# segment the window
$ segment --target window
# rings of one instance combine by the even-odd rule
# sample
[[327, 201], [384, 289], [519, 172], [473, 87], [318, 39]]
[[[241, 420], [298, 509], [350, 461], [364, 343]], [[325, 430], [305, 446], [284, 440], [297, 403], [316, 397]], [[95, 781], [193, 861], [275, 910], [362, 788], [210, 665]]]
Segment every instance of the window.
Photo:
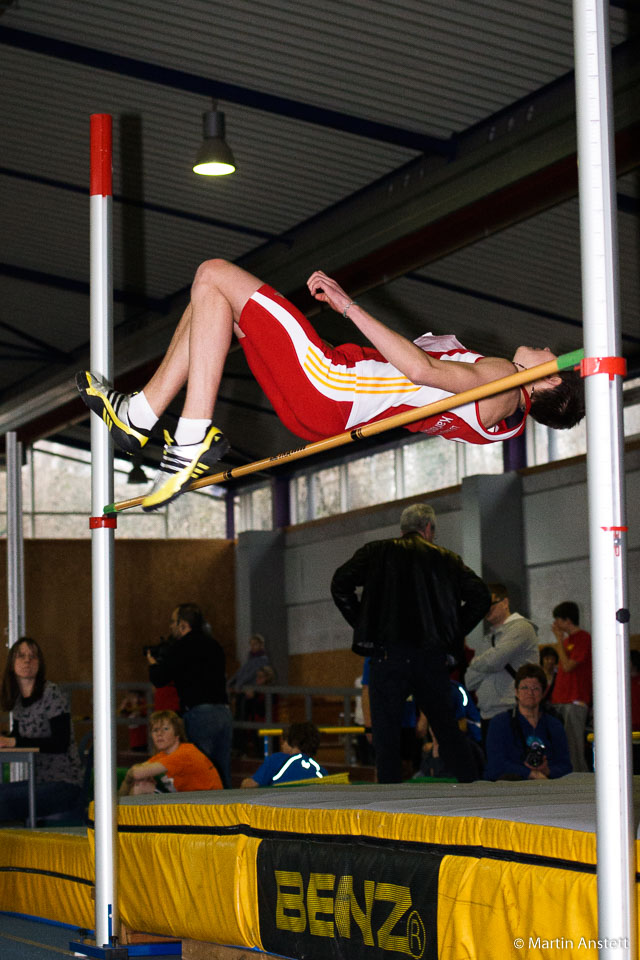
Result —
[[503, 449], [503, 442], [494, 442], [482, 445], [476, 444], [454, 444], [458, 449], [458, 456], [462, 455], [462, 463], [459, 467], [459, 473], [460, 477], [484, 474], [500, 474], [504, 472]]
[[[46, 441], [40, 441], [26, 451], [26, 463], [22, 469], [23, 531], [26, 538], [89, 538], [91, 534], [88, 521], [91, 511], [91, 468], [89, 452]], [[119, 513], [115, 536], [121, 538], [157, 538], [178, 537], [201, 538], [224, 538], [226, 531], [226, 510], [223, 490], [213, 487], [186, 495], [162, 510], [147, 514], [137, 507]], [[128, 480], [132, 467], [131, 461], [116, 458], [114, 462], [114, 498], [116, 502], [136, 498], [144, 493], [148, 485], [130, 485]], [[0, 536], [6, 536], [6, 471], [0, 474]], [[146, 470], [150, 483], [152, 471]]]
[[267, 483], [260, 486], [247, 489], [234, 497], [234, 519], [236, 535], [249, 530], [271, 530], [273, 526], [272, 505], [271, 484]]
[[[527, 463], [532, 466], [569, 458], [585, 454], [587, 450], [587, 430], [585, 418], [571, 430], [552, 430], [529, 418], [527, 425]], [[624, 437], [628, 438], [640, 433], [640, 378], [636, 378], [623, 383], [623, 421]]]
[[404, 480], [404, 497], [413, 496], [427, 490], [443, 489], [458, 483], [457, 444], [452, 442], [447, 443], [436, 437], [430, 438], [404, 445], [403, 452]]
[[640, 378], [635, 378], [628, 381], [623, 385], [624, 407], [624, 437], [630, 437], [640, 434]]
[[380, 453], [350, 461], [346, 466], [346, 474], [348, 509], [356, 509], [396, 499], [397, 493], [395, 451], [390, 449]]
[[298, 523], [423, 493], [427, 494], [459, 483], [464, 476], [480, 473], [503, 473], [502, 442], [484, 445], [467, 445], [443, 441], [435, 436], [410, 438], [371, 455], [363, 456], [354, 455], [338, 464], [320, 469], [302, 472], [294, 477], [290, 484], [292, 523]]
[[340, 467], [336, 466], [320, 470], [311, 475], [311, 509], [313, 518], [324, 517], [343, 512], [346, 508], [341, 500], [340, 479]]

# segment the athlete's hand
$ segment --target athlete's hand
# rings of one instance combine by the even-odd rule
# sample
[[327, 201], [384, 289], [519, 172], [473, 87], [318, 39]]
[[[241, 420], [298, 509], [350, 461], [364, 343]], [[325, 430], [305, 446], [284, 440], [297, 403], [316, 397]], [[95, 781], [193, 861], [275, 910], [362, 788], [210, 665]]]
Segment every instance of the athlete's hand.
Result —
[[342, 313], [347, 305], [353, 301], [344, 291], [337, 282], [321, 271], [314, 271], [307, 281], [307, 285], [312, 296], [317, 300], [327, 304], [338, 313]]

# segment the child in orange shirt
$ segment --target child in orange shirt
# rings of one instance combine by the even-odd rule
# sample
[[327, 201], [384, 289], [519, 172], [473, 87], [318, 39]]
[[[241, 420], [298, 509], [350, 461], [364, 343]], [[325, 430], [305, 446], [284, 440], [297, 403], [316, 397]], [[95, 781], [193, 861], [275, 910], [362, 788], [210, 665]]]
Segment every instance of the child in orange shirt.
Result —
[[157, 752], [146, 762], [132, 766], [127, 773], [119, 791], [120, 796], [145, 794], [156, 792], [155, 777], [160, 776], [169, 792], [192, 791], [222, 789], [222, 781], [212, 761], [192, 744], [186, 742], [186, 735], [182, 719], [173, 711], [166, 710], [153, 713], [150, 719], [151, 735]]

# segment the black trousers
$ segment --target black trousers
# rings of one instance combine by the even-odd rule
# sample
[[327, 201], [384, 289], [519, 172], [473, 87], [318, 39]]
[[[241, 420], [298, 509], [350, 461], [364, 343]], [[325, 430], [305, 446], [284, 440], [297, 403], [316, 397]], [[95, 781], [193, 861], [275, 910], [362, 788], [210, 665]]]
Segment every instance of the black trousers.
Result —
[[460, 782], [469, 782], [479, 778], [480, 771], [467, 737], [459, 728], [455, 715], [448, 668], [443, 655], [417, 648], [387, 652], [386, 657], [371, 657], [369, 687], [373, 743], [379, 784], [402, 782], [401, 723], [406, 698], [413, 693], [416, 705], [427, 717], [440, 745], [440, 753], [445, 765]]

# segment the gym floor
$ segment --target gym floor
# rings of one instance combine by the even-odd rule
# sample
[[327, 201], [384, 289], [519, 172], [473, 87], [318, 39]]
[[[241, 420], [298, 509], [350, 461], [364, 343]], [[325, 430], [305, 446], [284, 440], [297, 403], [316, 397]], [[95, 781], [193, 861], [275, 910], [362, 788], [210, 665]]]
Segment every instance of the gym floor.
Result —
[[[59, 960], [60, 956], [72, 957], [76, 956], [69, 948], [70, 941], [78, 939], [77, 928], [29, 919], [0, 911], [0, 957], [4, 960]], [[154, 960], [154, 958], [145, 956], [145, 960]], [[174, 956], [170, 960], [180, 960]], [[165, 956], [162, 960], [168, 960]]]

